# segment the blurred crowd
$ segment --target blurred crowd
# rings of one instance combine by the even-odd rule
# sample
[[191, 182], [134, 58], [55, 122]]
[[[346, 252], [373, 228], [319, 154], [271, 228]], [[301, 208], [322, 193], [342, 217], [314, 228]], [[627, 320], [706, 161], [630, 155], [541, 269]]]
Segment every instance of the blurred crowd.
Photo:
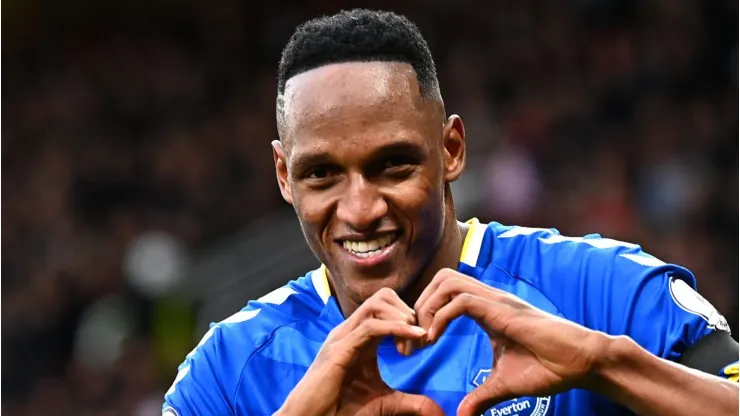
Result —
[[[408, 15], [420, 25], [435, 55], [447, 110], [464, 118], [469, 144], [469, 173], [454, 189], [468, 213], [485, 220], [557, 228], [569, 235], [600, 234], [641, 244], [649, 253], [690, 268], [697, 276], [700, 291], [727, 316], [734, 331], [738, 331], [738, 85], [737, 4], [729, 1], [585, 1], [411, 1], [405, 2], [279, 1], [257, 4], [232, 0], [209, 2], [50, 2], [4, 1], [2, 172], [2, 410], [8, 414], [155, 415], [176, 369], [158, 359], [152, 327], [155, 300], [129, 283], [123, 265], [131, 241], [146, 231], [164, 231], [192, 250], [205, 246], [276, 210], [286, 210], [275, 184], [269, 141], [276, 138], [274, 115], [276, 69], [280, 51], [296, 24], [316, 15], [358, 5], [390, 8]], [[90, 359], [80, 325], [101, 300], [121, 299], [133, 313], [120, 352], [105, 364]]]

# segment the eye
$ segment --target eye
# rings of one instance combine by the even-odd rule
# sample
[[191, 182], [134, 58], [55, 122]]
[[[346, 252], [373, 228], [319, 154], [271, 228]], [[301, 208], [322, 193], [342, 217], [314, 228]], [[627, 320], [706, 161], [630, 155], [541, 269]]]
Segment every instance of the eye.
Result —
[[325, 167], [317, 167], [307, 172], [306, 177], [312, 179], [323, 179], [327, 178], [330, 174], [329, 168]]
[[330, 165], [325, 165], [321, 166], [316, 166], [306, 171], [299, 177], [303, 182], [310, 187], [320, 189], [331, 186], [336, 180], [340, 171], [338, 168]]
[[414, 164], [414, 162], [411, 158], [404, 156], [393, 156], [386, 158], [383, 164], [383, 169], [390, 169]]
[[404, 155], [397, 155], [395, 156], [390, 156], [382, 160], [381, 168], [381, 172], [386, 176], [397, 179], [404, 179], [413, 174], [419, 164], [418, 160], [410, 156]]

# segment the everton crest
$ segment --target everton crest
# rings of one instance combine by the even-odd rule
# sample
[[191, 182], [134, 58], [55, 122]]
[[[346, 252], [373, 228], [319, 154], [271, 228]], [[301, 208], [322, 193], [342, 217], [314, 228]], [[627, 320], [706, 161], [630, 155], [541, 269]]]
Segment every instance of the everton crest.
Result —
[[[485, 412], [482, 416], [546, 416], [550, 407], [552, 397], [522, 397], [500, 403]], [[471, 382], [476, 387], [482, 385], [490, 374], [492, 369], [481, 369]]]

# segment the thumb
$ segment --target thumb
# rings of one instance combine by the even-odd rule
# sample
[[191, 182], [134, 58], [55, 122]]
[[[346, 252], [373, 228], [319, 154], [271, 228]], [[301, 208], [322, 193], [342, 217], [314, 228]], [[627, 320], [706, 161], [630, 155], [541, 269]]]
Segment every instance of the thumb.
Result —
[[431, 399], [425, 396], [401, 393], [396, 391], [384, 400], [380, 414], [385, 415], [394, 415], [437, 416], [445, 416], [445, 413], [439, 405]]
[[500, 403], [513, 398], [513, 396], [509, 390], [496, 376], [490, 375], [488, 379], [483, 384], [472, 391], [464, 397], [458, 408], [457, 413], [458, 416], [475, 416], [483, 414], [487, 410]]

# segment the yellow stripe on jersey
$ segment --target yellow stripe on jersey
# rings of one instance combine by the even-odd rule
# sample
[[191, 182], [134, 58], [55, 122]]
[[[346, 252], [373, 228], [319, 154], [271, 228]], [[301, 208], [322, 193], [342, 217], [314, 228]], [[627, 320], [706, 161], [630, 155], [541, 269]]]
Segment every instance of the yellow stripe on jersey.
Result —
[[326, 304], [331, 296], [331, 292], [328, 280], [327, 272], [326, 267], [322, 264], [320, 268], [313, 271], [311, 276], [312, 282], [317, 293], [325, 304]]
[[735, 362], [725, 367], [720, 373], [721, 376], [723, 376], [729, 380], [735, 382], [740, 382], [740, 362]]
[[471, 226], [468, 231], [461, 251], [460, 262], [468, 265], [472, 267], [476, 267], [482, 244], [484, 235], [485, 235], [486, 225], [480, 223], [475, 217], [465, 223]]
[[460, 261], [465, 257], [468, 252], [470, 248], [470, 242], [472, 238], [473, 232], [472, 232], [474, 227], [479, 224], [479, 220], [477, 218], [473, 218], [466, 222], [466, 224], [471, 225], [470, 229], [469, 229], [463, 244], [461, 252]]

